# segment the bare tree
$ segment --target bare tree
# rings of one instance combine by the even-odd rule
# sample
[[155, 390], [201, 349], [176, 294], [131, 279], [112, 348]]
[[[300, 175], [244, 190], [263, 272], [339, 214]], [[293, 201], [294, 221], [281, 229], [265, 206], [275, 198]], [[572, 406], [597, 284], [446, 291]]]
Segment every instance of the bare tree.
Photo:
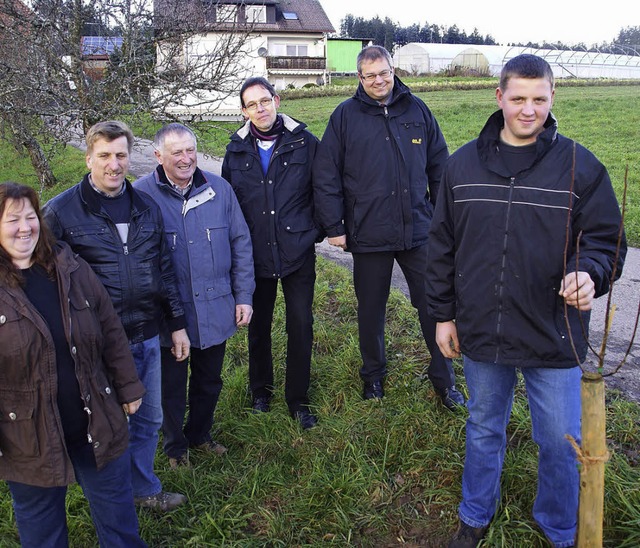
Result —
[[[100, 120], [119, 118], [138, 125], [152, 116], [167, 119], [198, 117], [212, 110], [235, 92], [246, 70], [251, 22], [236, 15], [226, 19], [216, 2], [182, 2], [157, 0], [154, 7], [149, 0], [33, 0], [30, 8], [19, 0], [0, 0], [0, 118], [18, 148], [26, 148], [43, 186], [56, 184], [47, 160], [54, 149]], [[98, 48], [92, 51], [86, 36], [101, 36], [103, 40], [93, 40]], [[101, 67], [96, 57], [104, 57]]]

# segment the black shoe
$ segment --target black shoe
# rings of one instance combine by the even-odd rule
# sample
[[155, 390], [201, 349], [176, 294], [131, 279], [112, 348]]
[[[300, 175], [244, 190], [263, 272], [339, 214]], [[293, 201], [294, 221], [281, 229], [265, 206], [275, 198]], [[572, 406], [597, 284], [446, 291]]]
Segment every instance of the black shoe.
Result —
[[365, 381], [363, 385], [363, 397], [365, 400], [374, 399], [382, 399], [384, 396], [383, 380], [379, 380], [377, 381], [369, 382]]
[[448, 388], [435, 388], [435, 393], [439, 396], [441, 400], [443, 405], [449, 410], [454, 411], [461, 407], [465, 406], [465, 399], [462, 393], [455, 388], [455, 386], [452, 386]]
[[480, 541], [484, 536], [489, 526], [475, 528], [468, 525], [460, 520], [458, 529], [451, 539], [448, 545], [448, 548], [476, 548]]
[[304, 409], [300, 409], [292, 414], [292, 418], [298, 421], [302, 428], [305, 430], [312, 428], [317, 424], [318, 420], [316, 416], [312, 414], [309, 410]]
[[253, 412], [258, 413], [265, 413], [270, 411], [270, 399], [264, 396], [254, 397], [252, 405]]

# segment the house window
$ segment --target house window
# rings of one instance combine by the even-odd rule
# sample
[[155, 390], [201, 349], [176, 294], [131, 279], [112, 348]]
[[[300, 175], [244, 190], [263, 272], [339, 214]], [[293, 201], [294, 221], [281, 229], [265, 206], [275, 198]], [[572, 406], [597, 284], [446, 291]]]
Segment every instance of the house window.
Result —
[[267, 19], [266, 6], [245, 6], [245, 15], [247, 23], [266, 23]]
[[235, 23], [237, 19], [237, 6], [231, 5], [216, 5], [216, 21], [220, 23]]
[[291, 57], [298, 56], [308, 56], [308, 46], [300, 44], [296, 45], [287, 44], [286, 47], [286, 55]]

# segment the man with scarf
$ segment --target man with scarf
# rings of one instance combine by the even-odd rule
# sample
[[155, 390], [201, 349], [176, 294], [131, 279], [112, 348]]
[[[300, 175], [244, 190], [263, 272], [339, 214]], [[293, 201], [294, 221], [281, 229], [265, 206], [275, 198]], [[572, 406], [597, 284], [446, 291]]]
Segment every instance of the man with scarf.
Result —
[[277, 112], [280, 99], [272, 85], [265, 78], [253, 77], [245, 81], [240, 91], [242, 111], [247, 121], [230, 139], [222, 168], [222, 176], [233, 186], [252, 236], [256, 288], [253, 297], [253, 316], [249, 328], [249, 381], [254, 412], [268, 412], [274, 389], [274, 381], [271, 336], [272, 321], [279, 279], [282, 286], [286, 310], [287, 353], [286, 364], [285, 397], [291, 415], [305, 430], [314, 427], [318, 419], [310, 412], [308, 395], [313, 335], [312, 305], [315, 280], [315, 244], [321, 234], [314, 221], [311, 170], [318, 141], [306, 128], [305, 124]]

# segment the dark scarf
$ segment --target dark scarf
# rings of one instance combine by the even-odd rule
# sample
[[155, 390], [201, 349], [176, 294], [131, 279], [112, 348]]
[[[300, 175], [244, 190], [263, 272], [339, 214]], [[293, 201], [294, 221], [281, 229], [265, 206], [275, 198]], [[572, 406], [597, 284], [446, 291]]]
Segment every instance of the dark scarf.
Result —
[[281, 135], [283, 131], [284, 127], [284, 123], [281, 116], [277, 115], [276, 119], [273, 125], [270, 129], [265, 132], [260, 131], [255, 127], [253, 123], [250, 123], [250, 131], [253, 136], [257, 139], [263, 141], [274, 141], [278, 139]]

